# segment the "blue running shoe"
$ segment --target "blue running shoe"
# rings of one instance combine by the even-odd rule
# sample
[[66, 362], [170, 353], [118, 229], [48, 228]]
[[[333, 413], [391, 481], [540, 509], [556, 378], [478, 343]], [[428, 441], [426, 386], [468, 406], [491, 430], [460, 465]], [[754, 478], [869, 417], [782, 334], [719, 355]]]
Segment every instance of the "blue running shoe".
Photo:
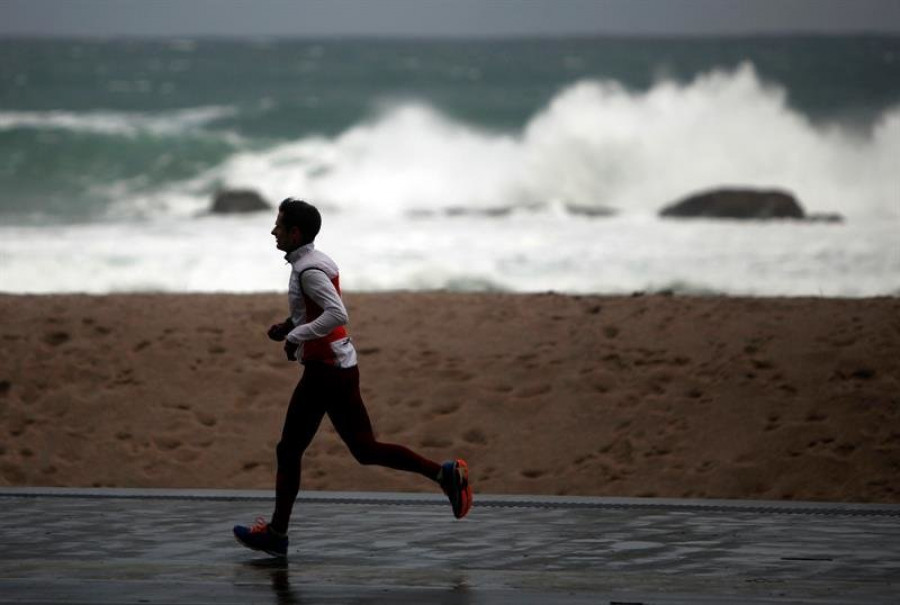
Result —
[[249, 527], [237, 525], [232, 529], [236, 540], [244, 546], [250, 549], [264, 552], [275, 557], [286, 557], [289, 541], [288, 536], [280, 536], [274, 533], [270, 528], [268, 523], [264, 518], [260, 517], [253, 526]]
[[467, 463], [461, 459], [449, 461], [442, 464], [441, 487], [450, 500], [454, 515], [458, 520], [467, 515], [473, 503], [473, 493], [469, 484]]

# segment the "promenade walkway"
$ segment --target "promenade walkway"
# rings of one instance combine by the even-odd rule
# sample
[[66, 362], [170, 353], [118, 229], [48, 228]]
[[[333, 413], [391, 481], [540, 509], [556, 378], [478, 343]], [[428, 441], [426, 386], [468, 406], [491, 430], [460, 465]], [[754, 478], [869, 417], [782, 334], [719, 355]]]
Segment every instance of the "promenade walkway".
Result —
[[444, 499], [436, 495], [306, 492], [296, 507], [289, 558], [282, 562], [241, 548], [231, 537], [231, 526], [271, 512], [271, 494], [261, 492], [0, 488], [0, 603], [346, 604], [604, 604], [804, 603], [827, 604], [900, 604], [900, 506], [730, 501], [476, 496], [476, 505], [466, 520], [455, 521]]

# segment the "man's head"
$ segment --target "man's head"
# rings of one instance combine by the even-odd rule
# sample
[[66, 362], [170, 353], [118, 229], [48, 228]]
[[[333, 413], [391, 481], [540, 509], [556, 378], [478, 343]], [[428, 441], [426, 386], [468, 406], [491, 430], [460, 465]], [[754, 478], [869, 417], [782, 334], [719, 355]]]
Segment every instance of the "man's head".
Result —
[[280, 204], [275, 226], [271, 233], [276, 239], [276, 247], [285, 252], [290, 252], [301, 246], [313, 242], [321, 227], [321, 215], [315, 207], [307, 202], [291, 198], [287, 198]]

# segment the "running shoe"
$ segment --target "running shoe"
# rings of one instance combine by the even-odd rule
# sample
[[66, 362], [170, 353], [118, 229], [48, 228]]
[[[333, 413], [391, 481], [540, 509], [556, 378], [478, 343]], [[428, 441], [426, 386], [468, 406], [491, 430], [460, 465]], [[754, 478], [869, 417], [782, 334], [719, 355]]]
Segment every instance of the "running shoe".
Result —
[[442, 464], [441, 487], [450, 500], [454, 515], [458, 519], [464, 518], [472, 506], [473, 497], [472, 490], [469, 484], [467, 463], [461, 459], [449, 461]]
[[270, 528], [268, 523], [264, 518], [260, 517], [253, 526], [249, 527], [237, 525], [233, 528], [234, 537], [239, 543], [248, 548], [254, 550], [261, 551], [276, 557], [286, 557], [289, 541], [287, 536], [280, 536], [275, 534]]

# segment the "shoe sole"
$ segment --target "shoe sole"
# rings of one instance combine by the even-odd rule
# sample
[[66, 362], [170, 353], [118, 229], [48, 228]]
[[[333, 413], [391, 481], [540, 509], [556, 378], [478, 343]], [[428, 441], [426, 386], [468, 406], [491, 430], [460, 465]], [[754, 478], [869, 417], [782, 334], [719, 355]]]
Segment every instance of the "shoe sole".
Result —
[[248, 544], [242, 541], [237, 535], [233, 535], [236, 542], [242, 546], [250, 550], [257, 552], [262, 552], [267, 554], [273, 557], [280, 558], [286, 558], [288, 553], [282, 553], [265, 549], [255, 547]]

